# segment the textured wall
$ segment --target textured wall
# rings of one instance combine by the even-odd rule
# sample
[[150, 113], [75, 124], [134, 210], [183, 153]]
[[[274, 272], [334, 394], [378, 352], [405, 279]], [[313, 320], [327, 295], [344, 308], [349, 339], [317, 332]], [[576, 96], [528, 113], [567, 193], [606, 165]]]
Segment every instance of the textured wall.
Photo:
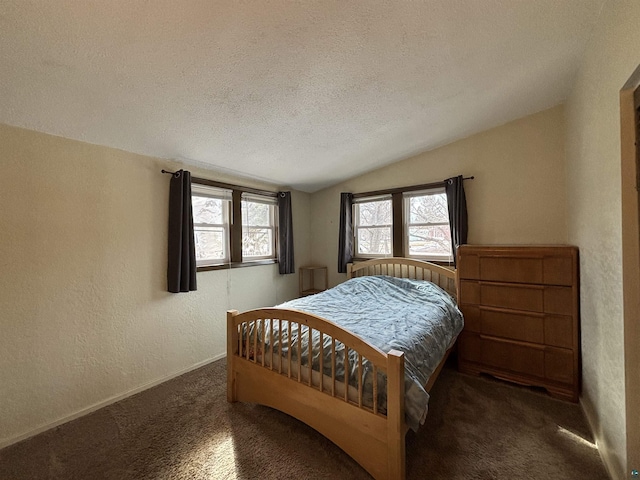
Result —
[[[159, 160], [11, 127], [0, 126], [0, 446], [105, 401], [225, 354], [225, 311], [230, 308], [244, 309], [273, 304], [295, 297], [298, 286], [297, 275], [279, 276], [276, 265], [198, 273], [198, 291], [187, 294], [166, 293], [166, 228], [169, 176], [160, 174], [160, 169], [174, 166]], [[294, 192], [293, 200], [297, 265], [309, 262], [309, 194]], [[211, 173], [190, 169], [193, 173], [213, 178]]]
[[316, 193], [312, 196], [312, 256], [315, 263], [328, 265], [331, 286], [344, 280], [345, 276], [337, 273], [337, 246], [339, 223], [339, 193], [343, 191], [359, 192], [434, 182], [459, 174], [474, 175], [475, 180], [465, 182], [469, 215], [469, 243], [486, 244], [567, 243], [566, 215], [564, 138], [564, 109], [560, 106], [518, 120], [380, 169]]
[[[633, 1], [611, 1], [606, 4], [587, 50], [573, 90], [567, 104], [569, 220], [569, 239], [581, 249], [581, 306], [583, 361], [583, 403], [594, 428], [599, 448], [614, 478], [626, 478], [627, 461], [626, 426], [631, 423], [625, 417], [624, 326], [623, 312], [621, 201], [621, 162], [619, 92], [639, 64], [640, 30], [640, 3]], [[637, 459], [640, 444], [628, 445], [630, 454], [634, 448]], [[640, 428], [640, 422], [636, 416], [634, 429]], [[640, 400], [635, 397], [636, 406]], [[628, 321], [638, 322], [637, 318]]]

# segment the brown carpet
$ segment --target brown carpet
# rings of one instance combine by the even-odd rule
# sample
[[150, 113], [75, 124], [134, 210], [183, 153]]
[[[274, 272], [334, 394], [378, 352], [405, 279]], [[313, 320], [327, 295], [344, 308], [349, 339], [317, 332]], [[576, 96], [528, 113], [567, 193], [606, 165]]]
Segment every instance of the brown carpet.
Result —
[[[0, 479], [312, 479], [369, 479], [367, 473], [337, 447], [309, 427], [282, 413], [258, 405], [226, 403], [226, 363], [222, 360], [207, 366], [0, 451]], [[577, 405], [554, 400], [542, 393], [490, 379], [470, 377], [457, 373], [454, 368], [446, 366], [434, 388], [427, 422], [417, 434], [410, 432], [407, 437], [407, 477], [413, 479], [608, 479], [596, 448], [592, 447], [589, 431], [580, 409]]]

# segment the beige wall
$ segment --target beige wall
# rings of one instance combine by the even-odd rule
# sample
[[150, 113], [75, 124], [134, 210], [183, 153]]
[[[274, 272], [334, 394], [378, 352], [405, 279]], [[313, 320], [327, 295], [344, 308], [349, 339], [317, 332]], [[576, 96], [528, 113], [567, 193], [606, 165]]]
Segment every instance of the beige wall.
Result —
[[[627, 478], [630, 468], [640, 468], [640, 443], [638, 439], [640, 428], [640, 398], [627, 398], [635, 407], [625, 405], [625, 349], [624, 344], [622, 218], [621, 192], [620, 91], [640, 62], [640, 4], [636, 1], [609, 1], [604, 7], [597, 27], [586, 50], [582, 66], [567, 104], [567, 144], [569, 207], [569, 239], [581, 248], [581, 304], [583, 363], [583, 402], [595, 432], [599, 448], [612, 475], [617, 479]], [[628, 378], [640, 380], [638, 363], [630, 364], [627, 373]], [[627, 338], [627, 346], [637, 351], [640, 338]], [[629, 291], [630, 285], [626, 285], [626, 295], [638, 296], [638, 291]], [[625, 320], [637, 326], [637, 316]], [[631, 418], [625, 415], [625, 407], [630, 408]], [[636, 264], [624, 268], [639, 268]]]
[[[225, 355], [225, 311], [230, 308], [245, 309], [279, 303], [297, 295], [298, 275], [279, 276], [275, 265], [198, 273], [198, 292], [175, 294], [166, 293], [166, 233], [169, 176], [160, 174], [160, 168], [171, 168], [177, 165], [160, 160], [2, 125], [0, 129], [0, 447], [113, 399]], [[298, 265], [309, 262], [309, 194], [293, 192], [296, 261]], [[266, 186], [190, 168], [195, 175], [259, 187]]]
[[314, 263], [328, 265], [330, 284], [334, 285], [344, 280], [346, 275], [337, 273], [337, 262], [339, 218], [339, 192], [359, 192], [434, 182], [459, 174], [474, 175], [476, 179], [465, 182], [469, 216], [469, 243], [486, 244], [522, 244], [567, 243], [564, 141], [564, 108], [559, 106], [467, 138], [446, 146], [385, 167], [316, 193], [312, 196], [312, 255]]

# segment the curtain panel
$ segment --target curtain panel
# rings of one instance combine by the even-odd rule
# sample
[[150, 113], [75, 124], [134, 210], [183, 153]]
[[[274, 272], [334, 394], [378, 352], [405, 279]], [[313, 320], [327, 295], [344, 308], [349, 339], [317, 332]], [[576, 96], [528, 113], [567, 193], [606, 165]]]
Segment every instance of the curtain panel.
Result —
[[455, 266], [457, 261], [457, 250], [459, 246], [467, 243], [468, 225], [468, 219], [466, 199], [463, 182], [463, 175], [450, 178], [444, 181], [449, 213], [449, 220], [451, 233], [453, 260]]
[[341, 193], [340, 204], [340, 219], [338, 265], [338, 273], [347, 273], [347, 264], [353, 261], [354, 248], [353, 241], [353, 221], [352, 217], [353, 195], [352, 193]]
[[278, 241], [279, 250], [278, 254], [279, 270], [279, 274], [290, 274], [295, 273], [294, 254], [293, 227], [292, 217], [291, 192], [279, 192], [278, 197], [278, 220], [279, 224], [278, 233]]
[[171, 176], [169, 199], [168, 245], [167, 287], [169, 292], [176, 293], [193, 291], [197, 290], [196, 277], [196, 261], [191, 192], [191, 175], [189, 171], [180, 170]]

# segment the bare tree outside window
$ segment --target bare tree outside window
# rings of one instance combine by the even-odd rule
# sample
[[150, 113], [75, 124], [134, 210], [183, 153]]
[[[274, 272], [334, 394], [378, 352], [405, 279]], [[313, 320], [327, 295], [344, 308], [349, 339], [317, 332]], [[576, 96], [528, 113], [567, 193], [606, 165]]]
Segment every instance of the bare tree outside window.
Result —
[[450, 259], [452, 254], [447, 201], [445, 193], [437, 191], [432, 193], [416, 194], [405, 197], [405, 208], [407, 223], [407, 242], [409, 256], [422, 256], [437, 259]]
[[391, 199], [385, 199], [366, 202], [362, 202], [354, 204], [354, 210], [356, 246], [356, 250], [357, 254], [365, 256], [390, 255], [392, 251], [392, 204]]
[[242, 220], [243, 225], [242, 232], [242, 250], [243, 258], [267, 258], [275, 256], [275, 204], [258, 202], [247, 200], [242, 200]]
[[205, 187], [199, 186], [192, 194], [192, 208], [194, 220], [194, 233], [196, 256], [196, 262], [200, 264], [215, 262], [225, 262], [228, 258], [228, 248], [227, 244], [228, 232], [228, 207], [229, 201], [222, 198], [217, 198], [212, 194], [207, 196]]

